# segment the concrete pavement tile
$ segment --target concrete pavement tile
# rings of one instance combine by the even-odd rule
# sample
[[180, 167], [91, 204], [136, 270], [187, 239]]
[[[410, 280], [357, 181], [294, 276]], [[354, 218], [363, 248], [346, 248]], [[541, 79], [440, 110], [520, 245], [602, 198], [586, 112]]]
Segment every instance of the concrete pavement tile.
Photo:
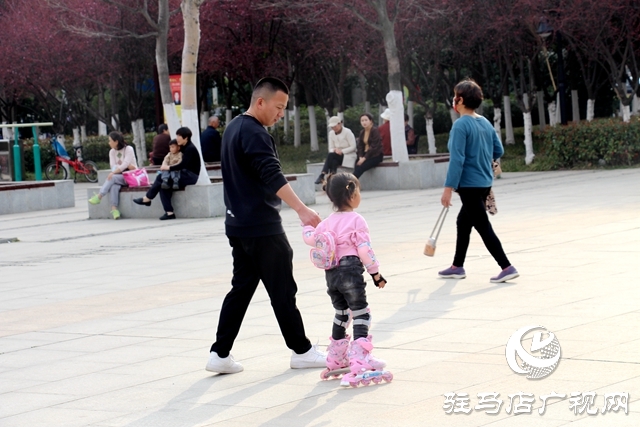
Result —
[[81, 427], [92, 426], [99, 422], [110, 419], [123, 414], [119, 412], [113, 412], [94, 410], [89, 411], [74, 409], [64, 409], [53, 407], [49, 407], [28, 412], [0, 419], [3, 427], [25, 427], [45, 424], [46, 425], [72, 427]]
[[33, 392], [14, 391], [14, 392], [0, 395], [2, 399], [2, 404], [0, 407], [0, 421], [4, 426], [3, 418], [38, 410], [43, 407], [48, 407], [55, 406], [61, 403], [68, 402], [77, 399], [76, 395], [52, 394]]

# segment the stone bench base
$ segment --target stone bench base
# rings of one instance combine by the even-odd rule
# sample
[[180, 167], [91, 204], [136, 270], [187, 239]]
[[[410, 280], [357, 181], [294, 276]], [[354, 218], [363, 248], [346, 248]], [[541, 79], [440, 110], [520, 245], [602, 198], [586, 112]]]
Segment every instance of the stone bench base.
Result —
[[0, 215], [54, 209], [66, 208], [75, 206], [74, 184], [72, 179], [63, 181], [36, 181], [14, 182], [6, 182], [0, 183]]
[[[206, 218], [223, 216], [225, 212], [222, 182], [216, 178], [211, 178], [216, 181], [210, 185], [199, 185], [187, 186], [183, 191], [173, 191], [172, 202], [177, 218]], [[164, 214], [159, 193], [149, 207], [135, 204], [132, 199], [143, 197], [150, 187], [123, 187], [120, 192], [119, 209], [123, 218], [158, 218]], [[314, 180], [310, 174], [294, 174], [285, 176], [300, 199], [307, 205], [312, 205], [316, 202], [315, 197]], [[110, 211], [109, 196], [105, 195], [99, 205], [89, 205], [89, 219], [111, 219]], [[88, 199], [99, 191], [100, 187], [87, 188]], [[282, 208], [288, 208], [285, 202]]]
[[[413, 158], [410, 156], [409, 162], [400, 163], [394, 162], [390, 159], [386, 159], [376, 167], [365, 172], [360, 178], [360, 183], [362, 191], [389, 190], [401, 190], [422, 189], [442, 187], [446, 178], [449, 159], [448, 154], [427, 156], [422, 156]], [[313, 176], [315, 181], [322, 171], [323, 163], [309, 163], [306, 171]], [[340, 167], [337, 171], [353, 173], [353, 169]], [[320, 190], [321, 186], [317, 184], [316, 189]]]

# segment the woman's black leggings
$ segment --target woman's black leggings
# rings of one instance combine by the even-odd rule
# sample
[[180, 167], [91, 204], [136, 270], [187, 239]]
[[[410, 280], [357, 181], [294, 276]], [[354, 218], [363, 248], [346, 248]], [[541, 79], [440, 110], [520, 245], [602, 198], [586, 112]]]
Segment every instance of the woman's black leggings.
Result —
[[338, 167], [342, 165], [342, 160], [343, 162], [344, 155], [332, 152], [328, 154], [323, 167], [322, 173], [336, 173]]
[[453, 265], [457, 267], [463, 267], [470, 240], [470, 235], [473, 227], [480, 235], [487, 249], [503, 270], [511, 265], [503, 249], [499, 239], [493, 230], [486, 211], [485, 201], [492, 187], [487, 188], [459, 188], [457, 191], [461, 199], [462, 207], [457, 218], [457, 231], [456, 250], [453, 262]]
[[380, 154], [379, 156], [367, 159], [363, 164], [355, 166], [354, 170], [353, 175], [358, 178], [366, 171], [375, 167], [382, 162], [384, 155]]

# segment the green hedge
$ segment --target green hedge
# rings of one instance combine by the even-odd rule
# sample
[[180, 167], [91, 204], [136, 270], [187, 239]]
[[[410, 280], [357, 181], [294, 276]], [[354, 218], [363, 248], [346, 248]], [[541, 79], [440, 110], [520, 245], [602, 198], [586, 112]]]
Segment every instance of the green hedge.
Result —
[[542, 141], [542, 147], [551, 167], [559, 169], [604, 164], [612, 166], [628, 166], [640, 163], [640, 119], [633, 117], [630, 123], [625, 123], [618, 119], [601, 119], [590, 122], [583, 122], [550, 128], [539, 134]]

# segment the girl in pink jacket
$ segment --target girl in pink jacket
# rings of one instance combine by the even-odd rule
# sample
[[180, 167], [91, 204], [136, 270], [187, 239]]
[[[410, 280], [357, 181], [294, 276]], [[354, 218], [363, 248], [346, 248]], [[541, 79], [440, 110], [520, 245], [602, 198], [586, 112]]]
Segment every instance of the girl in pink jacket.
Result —
[[[303, 230], [303, 240], [309, 245], [315, 247], [311, 251], [312, 260], [315, 265], [326, 270], [327, 292], [331, 298], [335, 313], [327, 360], [327, 367], [322, 376], [326, 379], [331, 371], [349, 368], [350, 373], [342, 377], [341, 385], [346, 386], [362, 383], [368, 384], [367, 375], [371, 375], [371, 371], [379, 371], [380, 376], [374, 376], [374, 382], [380, 382], [381, 377], [388, 381], [392, 378], [391, 374], [382, 370], [387, 363], [370, 355], [373, 347], [369, 333], [370, 317], [365, 288], [366, 284], [363, 275], [365, 268], [372, 277], [376, 286], [382, 288], [386, 285], [386, 281], [379, 272], [379, 264], [371, 245], [367, 223], [363, 217], [354, 211], [359, 205], [361, 200], [359, 180], [353, 175], [346, 172], [329, 176], [326, 186], [327, 195], [332, 203], [335, 211], [315, 228], [311, 226], [305, 226]], [[351, 315], [353, 322], [353, 343], [346, 332]]]

